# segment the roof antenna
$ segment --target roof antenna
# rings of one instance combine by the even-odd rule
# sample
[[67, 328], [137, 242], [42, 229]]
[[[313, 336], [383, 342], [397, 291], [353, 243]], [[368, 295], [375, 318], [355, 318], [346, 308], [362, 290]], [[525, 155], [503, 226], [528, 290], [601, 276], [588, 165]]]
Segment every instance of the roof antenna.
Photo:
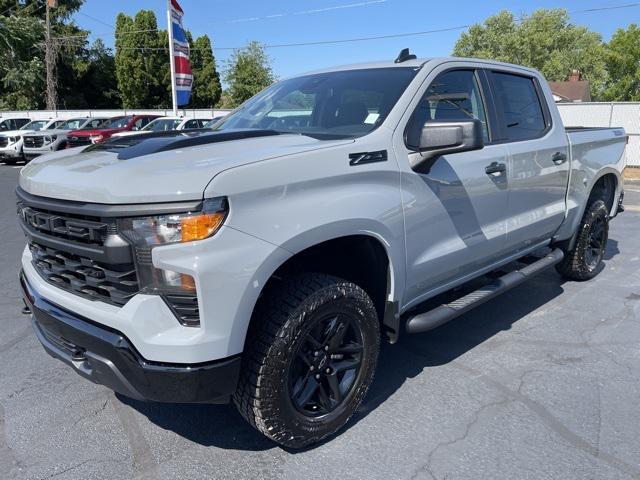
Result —
[[394, 63], [402, 63], [409, 60], [413, 60], [417, 58], [418, 57], [414, 54], [410, 54], [409, 48], [404, 48], [395, 60]]

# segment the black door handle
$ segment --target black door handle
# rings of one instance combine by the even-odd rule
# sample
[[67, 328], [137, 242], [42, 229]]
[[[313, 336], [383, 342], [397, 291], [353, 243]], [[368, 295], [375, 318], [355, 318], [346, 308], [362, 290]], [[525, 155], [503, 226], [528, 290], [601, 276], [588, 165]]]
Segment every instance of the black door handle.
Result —
[[556, 165], [560, 165], [564, 163], [567, 159], [567, 155], [561, 152], [557, 152], [552, 156], [552, 160]]
[[485, 168], [485, 170], [486, 174], [490, 174], [503, 173], [506, 171], [506, 165], [503, 163], [493, 162]]

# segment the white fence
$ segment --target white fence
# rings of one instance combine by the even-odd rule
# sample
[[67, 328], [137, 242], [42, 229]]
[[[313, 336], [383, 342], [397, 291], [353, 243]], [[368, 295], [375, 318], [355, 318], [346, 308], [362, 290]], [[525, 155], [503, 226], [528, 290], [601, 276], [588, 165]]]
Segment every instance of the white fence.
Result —
[[[110, 110], [94, 109], [92, 110], [57, 110], [59, 111], [43, 110], [9, 111], [0, 111], [0, 118], [6, 118], [27, 117], [35, 120], [39, 119], [60, 118], [64, 119], [76, 117], [86, 117], [90, 116], [101, 117], [108, 117], [124, 115], [141, 114], [150, 114], [166, 116], [172, 116], [174, 112], [170, 109], [114, 109]], [[177, 115], [192, 118], [212, 118], [218, 116], [225, 115], [230, 110], [216, 109], [179, 109]]]
[[623, 127], [629, 136], [629, 141], [626, 152], [627, 165], [631, 166], [640, 167], [640, 102], [616, 102], [610, 103], [591, 102], [587, 103], [559, 103], [558, 105], [563, 122], [567, 126], [602, 127]]

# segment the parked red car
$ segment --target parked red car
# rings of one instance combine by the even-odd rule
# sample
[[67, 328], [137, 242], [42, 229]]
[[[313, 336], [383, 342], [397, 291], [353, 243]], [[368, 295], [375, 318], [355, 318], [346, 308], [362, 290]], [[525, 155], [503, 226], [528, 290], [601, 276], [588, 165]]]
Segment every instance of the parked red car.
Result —
[[67, 148], [89, 145], [102, 142], [110, 138], [113, 134], [124, 131], [139, 130], [145, 126], [151, 121], [161, 116], [156, 115], [130, 115], [126, 116], [119, 116], [111, 118], [105, 121], [100, 127], [92, 129], [77, 130], [70, 132], [67, 136]]

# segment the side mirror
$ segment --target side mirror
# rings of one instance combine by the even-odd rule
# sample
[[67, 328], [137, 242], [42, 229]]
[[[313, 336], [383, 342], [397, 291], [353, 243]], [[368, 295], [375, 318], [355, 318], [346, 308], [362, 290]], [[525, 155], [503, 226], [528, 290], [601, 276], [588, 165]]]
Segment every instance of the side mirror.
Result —
[[482, 124], [478, 119], [466, 121], [427, 122], [419, 133], [419, 138], [407, 138], [409, 147], [421, 154], [411, 159], [411, 168], [415, 171], [426, 174], [437, 158], [443, 155], [482, 149], [484, 144]]

